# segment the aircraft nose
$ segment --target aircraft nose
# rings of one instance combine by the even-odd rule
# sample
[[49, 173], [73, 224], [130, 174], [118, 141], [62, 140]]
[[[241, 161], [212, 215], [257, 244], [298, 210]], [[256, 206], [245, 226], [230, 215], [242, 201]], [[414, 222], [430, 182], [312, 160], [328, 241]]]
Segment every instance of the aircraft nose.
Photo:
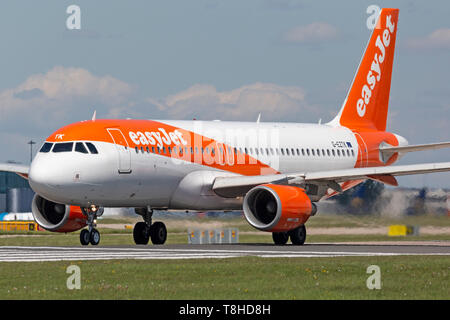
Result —
[[64, 185], [66, 178], [59, 165], [55, 163], [50, 159], [35, 158], [30, 166], [29, 177], [28, 177], [31, 188], [37, 193], [43, 196], [51, 197], [58, 194], [60, 189]]
[[35, 159], [32, 163], [30, 167], [29, 175], [28, 177], [30, 186], [36, 193], [41, 194], [45, 194], [49, 191], [51, 183], [51, 172], [49, 168], [45, 163], [47, 161], [39, 160]]

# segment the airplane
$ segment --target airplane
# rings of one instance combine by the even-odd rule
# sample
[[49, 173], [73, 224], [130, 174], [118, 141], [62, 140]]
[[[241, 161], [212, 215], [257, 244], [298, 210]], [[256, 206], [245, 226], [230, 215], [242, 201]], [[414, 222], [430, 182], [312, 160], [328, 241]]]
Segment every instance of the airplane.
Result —
[[132, 207], [144, 219], [133, 227], [133, 237], [136, 244], [164, 244], [167, 238], [167, 230], [163, 222], [152, 222], [153, 210], [242, 210], [248, 223], [260, 231], [271, 232], [275, 244], [284, 245], [290, 240], [293, 245], [303, 245], [306, 238], [306, 221], [317, 212], [316, 202], [329, 198], [369, 179], [397, 186], [396, 176], [450, 171], [450, 162], [392, 166], [400, 157], [410, 152], [450, 147], [450, 142], [412, 145], [402, 136], [386, 131], [389, 97], [399, 9], [382, 8], [349, 90], [339, 112], [333, 120], [324, 124], [309, 124], [277, 122], [246, 122], [233, 121], [97, 119], [95, 112], [91, 120], [70, 124], [51, 134], [45, 141], [29, 167], [13, 164], [1, 164], [0, 170], [15, 172], [27, 178], [36, 194], [31, 204], [34, 220], [44, 229], [55, 232], [70, 232], [80, 230], [81, 245], [99, 245], [100, 236], [94, 221], [101, 216], [105, 207]]

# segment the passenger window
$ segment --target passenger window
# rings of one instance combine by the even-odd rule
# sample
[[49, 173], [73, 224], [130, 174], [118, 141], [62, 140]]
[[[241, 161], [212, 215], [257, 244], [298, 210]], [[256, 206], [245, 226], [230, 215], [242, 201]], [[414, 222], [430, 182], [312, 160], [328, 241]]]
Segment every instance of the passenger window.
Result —
[[302, 147], [301, 151], [303, 156], [305, 156], [305, 151]]
[[310, 156], [310, 152], [308, 147], [306, 150], [308, 156]]
[[53, 145], [53, 143], [49, 143], [47, 142], [45, 143], [44, 143], [39, 152], [46, 153], [50, 152], [51, 149]]
[[314, 149], [311, 149], [311, 152], [312, 156], [315, 156], [315, 152]]
[[351, 152], [352, 156], [355, 156], [354, 151], [352, 148]]
[[286, 153], [289, 157], [290, 153], [289, 150], [290, 149], [286, 148]]
[[340, 156], [340, 150], [338, 148], [337, 152], [337, 156]]
[[327, 155], [330, 156], [330, 151], [331, 150], [327, 149]]
[[82, 142], [77, 142], [75, 146], [75, 151], [78, 152], [86, 154], [89, 153], [86, 148]]
[[93, 146], [95, 145], [89, 142], [86, 143], [86, 144], [88, 148], [92, 155], [93, 154], [98, 154], [98, 152], [95, 146]]
[[53, 152], [57, 153], [62, 152], [71, 152], [73, 149], [73, 142], [69, 142], [71, 143], [56, 143], [54, 147], [53, 148]]

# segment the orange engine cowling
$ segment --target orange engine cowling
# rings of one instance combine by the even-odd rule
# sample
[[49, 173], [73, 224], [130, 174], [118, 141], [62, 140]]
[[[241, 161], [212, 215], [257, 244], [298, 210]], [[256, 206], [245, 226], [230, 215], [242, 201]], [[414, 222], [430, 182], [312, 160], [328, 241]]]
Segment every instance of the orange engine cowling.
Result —
[[72, 232], [81, 229], [87, 225], [87, 217], [82, 212], [81, 208], [78, 206], [73, 206], [56, 203], [46, 199], [37, 194], [33, 197], [32, 206], [32, 213], [35, 221], [43, 228], [49, 231], [56, 232]]
[[315, 214], [316, 207], [311, 201], [303, 189], [298, 187], [282, 185], [267, 184], [257, 186], [250, 190], [246, 195], [244, 199], [243, 208], [245, 217], [250, 224], [257, 229], [264, 231], [275, 232], [285, 232], [296, 228], [306, 222], [311, 215]]

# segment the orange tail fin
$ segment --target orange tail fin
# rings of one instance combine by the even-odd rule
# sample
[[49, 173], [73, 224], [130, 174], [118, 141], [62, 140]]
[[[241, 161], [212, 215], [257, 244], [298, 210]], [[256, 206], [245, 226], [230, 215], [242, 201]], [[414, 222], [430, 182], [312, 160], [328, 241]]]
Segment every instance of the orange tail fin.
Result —
[[399, 9], [393, 9], [383, 8], [380, 13], [376, 26], [373, 31], [347, 96], [339, 113], [334, 120], [329, 123], [331, 124], [344, 126], [358, 131], [365, 130], [374, 130], [385, 131], [386, 127], [391, 79]]

